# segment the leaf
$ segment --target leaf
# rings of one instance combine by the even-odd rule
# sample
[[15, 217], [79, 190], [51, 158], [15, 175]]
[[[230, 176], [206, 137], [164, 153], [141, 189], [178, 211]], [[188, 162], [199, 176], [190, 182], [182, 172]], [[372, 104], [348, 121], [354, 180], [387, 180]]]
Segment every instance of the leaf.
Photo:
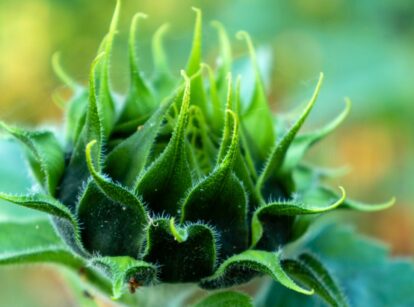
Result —
[[[372, 306], [384, 307], [389, 306], [412, 306], [414, 302], [414, 295], [412, 289], [414, 282], [414, 263], [409, 259], [397, 258], [391, 259], [389, 249], [375, 240], [369, 239], [359, 234], [351, 227], [341, 227], [331, 224], [324, 227], [313, 235], [302, 241], [297, 250], [307, 250], [315, 254], [336, 279], [341, 282], [342, 289], [349, 301], [349, 305], [357, 307]], [[269, 291], [264, 303], [257, 306], [314, 306], [321, 303], [307, 297], [298, 297], [295, 293], [287, 292], [277, 284], [273, 284]]]
[[323, 79], [323, 75], [321, 72], [319, 80], [314, 93], [310, 101], [305, 109], [299, 118], [295, 123], [276, 145], [274, 146], [261, 174], [260, 175], [257, 182], [257, 188], [259, 191], [263, 188], [266, 181], [269, 177], [276, 176], [279, 172], [282, 166], [286, 156], [287, 152], [295, 137], [301, 127], [312, 109], [315, 102], [317, 98], [322, 84]]
[[144, 238], [144, 229], [147, 223], [147, 214], [140, 200], [130, 191], [104, 177], [96, 171], [91, 155], [92, 146], [97, 142], [93, 141], [87, 145], [86, 152], [87, 164], [93, 179], [89, 184], [84, 193], [79, 203], [78, 212], [79, 218], [83, 225], [82, 234], [83, 241], [89, 250], [112, 256], [128, 255], [132, 257], [136, 257], [141, 249], [142, 242]]
[[90, 282], [103, 291], [106, 292], [110, 289], [106, 280], [91, 268], [87, 266], [86, 261], [70, 252], [56, 234], [52, 226], [48, 220], [41, 219], [22, 222], [4, 222], [0, 223], [0, 246], [2, 246], [2, 250], [0, 254], [0, 265], [23, 265], [41, 263], [59, 264], [82, 273], [84, 279]]
[[98, 104], [97, 104], [101, 122], [103, 135], [105, 137], [109, 137], [115, 122], [115, 104], [111, 93], [110, 74], [110, 63], [112, 52], [114, 38], [117, 32], [117, 27], [120, 13], [121, 1], [117, 0], [116, 6], [114, 11], [109, 30], [100, 47], [99, 54], [103, 54], [102, 59], [98, 64], [98, 69], [94, 75], [97, 79]]
[[247, 32], [242, 31], [237, 33], [237, 37], [240, 39], [245, 40], [250, 56], [255, 76], [255, 85], [253, 95], [247, 109], [242, 111], [242, 121], [246, 130], [247, 134], [255, 139], [255, 150], [259, 158], [264, 160], [275, 140], [275, 135], [272, 116], [261, 76], [257, 62], [256, 52], [255, 52], [252, 41]]
[[[3, 192], [12, 193], [18, 193], [30, 189], [34, 182], [27, 175], [27, 170], [21, 167], [23, 162], [22, 149], [16, 142], [0, 138], [0, 161], [7, 161], [7, 163], [0, 163], [0, 187]], [[13, 218], [13, 219], [38, 217], [44, 215], [44, 214], [37, 211], [13, 205], [1, 200], [0, 203], [1, 208], [0, 213], [0, 217], [4, 219]]]
[[144, 126], [139, 129], [132, 135], [123, 141], [110, 152], [105, 162], [106, 170], [114, 179], [131, 188], [136, 184], [137, 179], [147, 162], [153, 145], [160, 129], [161, 123], [165, 116], [165, 114], [173, 102], [174, 98], [168, 98], [168, 100], [161, 104], [157, 111], [146, 121]]
[[65, 130], [66, 134], [66, 138], [68, 142], [68, 147], [73, 147], [78, 141], [85, 123], [88, 103], [88, 94], [86, 90], [82, 89], [74, 93], [74, 95], [69, 102], [65, 112], [66, 122]]
[[[91, 66], [89, 85], [89, 93], [88, 108], [84, 125], [81, 134], [77, 143], [73, 149], [68, 166], [66, 167], [64, 176], [60, 185], [60, 190], [58, 196], [59, 200], [74, 212], [75, 210], [77, 199], [81, 191], [82, 185], [79, 185], [79, 182], [85, 182], [89, 176], [84, 152], [87, 144], [93, 140], [97, 140], [98, 146], [95, 146], [93, 153], [94, 159], [96, 161], [100, 161], [102, 142], [103, 137], [102, 132], [101, 118], [98, 110], [96, 94], [95, 79], [96, 69], [102, 58], [103, 54], [100, 54], [94, 61]], [[99, 170], [101, 165], [96, 165]]]
[[315, 293], [319, 295], [331, 306], [348, 306], [347, 299], [335, 280], [333, 278], [330, 273], [320, 261], [309, 253], [305, 253], [300, 255], [298, 260], [287, 259], [282, 261], [283, 268], [292, 276], [293, 276], [308, 286], [315, 289]]
[[[369, 204], [357, 201], [347, 198], [343, 203], [343, 204], [340, 208], [349, 209], [365, 212], [372, 212], [381, 211], [387, 209], [391, 207], [395, 204], [396, 199], [393, 196], [389, 201], [382, 203], [373, 204]], [[319, 201], [325, 201], [330, 199], [331, 200], [338, 197], [336, 193], [330, 188], [325, 186], [319, 186], [314, 188], [308, 192], [306, 197], [310, 198], [311, 197]]]
[[26, 196], [20, 196], [0, 193], [0, 199], [8, 201], [23, 207], [29, 208], [50, 214], [55, 218], [55, 223], [57, 226], [57, 230], [65, 241], [74, 251], [80, 255], [87, 257], [88, 253], [84, 249], [80, 240], [80, 233], [78, 221], [68, 208], [52, 197], [47, 195], [37, 194]]
[[192, 91], [191, 100], [191, 104], [199, 106], [203, 112], [203, 114], [208, 114], [207, 109], [208, 111], [205, 91], [202, 76], [201, 74], [197, 74], [200, 69], [201, 65], [202, 55], [202, 12], [200, 9], [192, 7], [196, 14], [196, 19], [194, 29], [194, 33], [192, 47], [190, 55], [188, 61], [186, 71], [187, 75], [191, 77], [196, 74], [198, 75], [191, 80], [191, 87]]
[[130, 293], [134, 293], [138, 287], [151, 285], [157, 278], [157, 267], [146, 262], [123, 256], [124, 257], [99, 257], [92, 259], [91, 263], [101, 269], [112, 281], [112, 298], [117, 300], [121, 297], [128, 285]]
[[177, 227], [174, 223], [174, 220], [160, 219], [156, 219], [149, 225], [147, 237], [147, 244], [144, 257], [145, 261], [159, 264], [160, 268], [159, 277], [162, 282], [195, 282], [202, 278], [212, 274], [216, 261], [216, 241], [215, 234], [211, 227], [200, 223], [181, 225]]
[[290, 233], [286, 233], [286, 229], [291, 229], [291, 219], [285, 217], [294, 217], [301, 215], [317, 214], [327, 212], [336, 209], [339, 205], [343, 204], [346, 198], [346, 193], [344, 189], [340, 187], [342, 194], [339, 198], [327, 199], [312, 205], [313, 199], [307, 198], [302, 200], [280, 201], [266, 204], [258, 208], [254, 213], [252, 220], [252, 245], [260, 249], [273, 250], [290, 239]]
[[38, 249], [40, 247], [55, 246], [64, 247], [63, 243], [55, 232], [52, 226], [47, 218], [34, 218], [26, 221], [2, 221], [0, 224], [0, 245], [2, 248], [0, 252], [2, 261], [8, 261], [6, 255], [14, 255], [25, 251]]
[[[217, 150], [215, 145], [211, 137], [210, 138], [211, 133], [210, 126], [207, 124], [206, 119], [201, 110], [198, 106], [193, 105], [188, 109], [189, 115], [189, 120], [187, 128], [187, 132], [189, 144], [197, 164], [196, 168], [204, 175], [211, 171], [211, 170], [214, 165], [214, 157], [216, 156]], [[195, 176], [198, 181], [200, 177], [196, 176]]]
[[302, 159], [307, 150], [314, 144], [319, 141], [325, 137], [335, 129], [342, 123], [349, 113], [351, 107], [351, 103], [349, 99], [346, 99], [346, 106], [344, 111], [336, 118], [324, 127], [316, 131], [298, 136], [294, 139], [289, 148], [286, 155], [289, 159], [285, 159], [281, 168], [281, 173], [288, 173], [292, 171], [299, 163]]
[[60, 54], [61, 53], [57, 52], [53, 54], [52, 59], [52, 67], [57, 77], [67, 86], [74, 91], [78, 89], [80, 85], [69, 76], [64, 70], [61, 65], [60, 58]]
[[166, 148], [148, 168], [138, 181], [136, 190], [137, 194], [142, 196], [144, 200], [153, 213], [166, 213], [173, 216], [177, 214], [180, 199], [185, 192], [192, 184], [191, 173], [187, 159], [185, 147], [186, 137], [185, 131], [188, 115], [188, 110], [190, 99], [190, 79], [185, 76], [186, 82], [181, 108], [175, 129]]
[[199, 69], [199, 68], [201, 61], [202, 53], [201, 55], [202, 35], [202, 12], [200, 9], [196, 8], [192, 8], [196, 15], [196, 20], [194, 28], [194, 35], [192, 44], [191, 53], [188, 60], [187, 67], [186, 71], [189, 76], [191, 76], [196, 73]]
[[224, 292], [214, 293], [208, 296], [194, 306], [195, 307], [231, 307], [235, 306], [242, 307], [253, 307], [252, 301], [250, 297], [244, 293], [233, 291], [222, 291]]
[[182, 207], [181, 223], [203, 221], [216, 227], [220, 234], [220, 241], [222, 245], [221, 251], [221, 257], [225, 258], [246, 249], [248, 244], [247, 205], [247, 196], [242, 184], [239, 180], [233, 173], [233, 165], [237, 151], [238, 145], [238, 120], [233, 112], [228, 110], [228, 114], [233, 118], [233, 130], [231, 143], [226, 154], [221, 160], [219, 159], [216, 167], [211, 174], [194, 186], [185, 198]]
[[171, 90], [173, 88], [175, 83], [175, 79], [171, 73], [163, 43], [164, 36], [169, 28], [169, 24], [164, 24], [159, 27], [153, 36], [152, 43], [152, 52], [154, 65], [154, 69], [153, 86], [157, 89], [156, 94], [159, 99], [163, 99]]
[[211, 110], [209, 115], [211, 119], [212, 129], [215, 133], [219, 133], [224, 125], [224, 117], [218, 115], [223, 113], [223, 108], [221, 100], [219, 96], [213, 69], [208, 65], [204, 63], [201, 63], [202, 68], [207, 70], [208, 75], [209, 79], [209, 98], [211, 102]]
[[246, 282], [258, 274], [266, 274], [286, 287], [302, 294], [312, 295], [315, 291], [302, 288], [298, 285], [286, 274], [281, 265], [278, 253], [273, 253], [264, 251], [252, 250], [247, 250], [240, 254], [232, 256], [222, 263], [213, 275], [201, 281], [200, 286], [206, 289], [213, 289], [234, 286]]
[[37, 180], [49, 194], [53, 195], [56, 193], [56, 189], [64, 170], [64, 153], [57, 139], [51, 132], [45, 131], [25, 131], [21, 129], [9, 127], [4, 123], [0, 121], [0, 126], [6, 130], [10, 134], [24, 145], [27, 150], [26, 152], [26, 156], [34, 176]]
[[129, 44], [129, 57], [131, 81], [125, 104], [121, 113], [119, 121], [122, 122], [127, 122], [151, 113], [156, 105], [154, 97], [144, 79], [141, 75], [141, 73], [136, 55], [135, 55], [137, 43], [136, 38], [137, 27], [140, 20], [147, 17], [145, 14], [137, 13], [133, 18], [130, 31]]
[[330, 168], [322, 167], [311, 165], [307, 163], [301, 163], [293, 170], [292, 175], [295, 187], [298, 192], [307, 190], [312, 189], [316, 186], [320, 185], [324, 179], [333, 179], [344, 176], [349, 173], [349, 167], [345, 166], [336, 168]]
[[220, 65], [219, 65], [217, 73], [217, 88], [220, 94], [224, 97], [226, 90], [226, 82], [227, 74], [231, 71], [232, 65], [232, 51], [230, 41], [227, 33], [224, 27], [219, 21], [214, 21], [210, 24], [216, 29], [218, 35], [219, 41], [220, 52], [218, 60]]

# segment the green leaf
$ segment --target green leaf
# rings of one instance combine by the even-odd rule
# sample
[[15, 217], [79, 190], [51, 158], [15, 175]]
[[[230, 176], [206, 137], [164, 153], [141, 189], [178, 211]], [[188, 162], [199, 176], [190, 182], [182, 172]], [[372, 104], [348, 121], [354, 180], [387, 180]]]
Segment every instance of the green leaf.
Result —
[[[228, 114], [233, 118], [233, 129], [231, 143], [225, 156], [217, 161], [217, 165], [213, 172], [194, 186], [183, 201], [182, 209], [181, 222], [183, 223], [187, 221], [196, 222], [200, 220], [210, 224], [216, 227], [220, 234], [220, 242], [222, 243], [221, 256], [225, 258], [246, 249], [248, 244], [247, 205], [247, 196], [242, 184], [239, 180], [233, 173], [233, 165], [237, 151], [238, 145], [238, 120], [236, 116], [232, 111], [228, 110]], [[231, 217], [231, 223], [228, 222]]]
[[223, 107], [221, 99], [218, 92], [216, 81], [213, 69], [207, 64], [201, 63], [202, 68], [207, 70], [209, 81], [209, 98], [211, 102], [211, 107], [209, 111], [209, 117], [211, 118], [212, 130], [216, 133], [220, 133], [224, 125], [224, 117], [218, 115], [223, 113]]
[[[107, 197], [113, 201], [118, 203], [125, 208], [129, 208], [135, 212], [133, 219], [135, 219], [141, 223], [141, 229], [145, 226], [147, 218], [146, 212], [140, 200], [131, 192], [125, 188], [117, 184], [110, 181], [109, 179], [105, 178], [100, 174], [95, 169], [91, 154], [92, 147], [96, 144], [96, 141], [92, 141], [87, 145], [86, 150], [86, 156], [88, 168], [92, 176], [94, 181], [101, 190]], [[134, 225], [138, 228], [138, 225]]]
[[169, 24], [164, 24], [160, 27], [159, 27], [153, 36], [152, 43], [152, 52], [154, 65], [154, 69], [153, 86], [157, 89], [156, 94], [158, 99], [162, 99], [169, 93], [176, 83], [175, 79], [171, 73], [163, 43], [164, 36], [169, 28]]
[[52, 226], [48, 220], [42, 219], [38, 219], [24, 222], [4, 222], [0, 223], [0, 245], [2, 249], [0, 253], [0, 265], [23, 265], [41, 263], [59, 264], [69, 268], [75, 271], [82, 272], [83, 277], [86, 281], [90, 282], [103, 291], [107, 293], [110, 288], [107, 281], [95, 271], [87, 265], [86, 261], [70, 252], [56, 234]]
[[37, 180], [49, 194], [53, 195], [56, 193], [56, 189], [64, 170], [64, 153], [58, 141], [52, 132], [44, 131], [25, 131], [21, 129], [9, 127], [4, 123], [0, 121], [0, 127], [4, 128], [5, 130], [24, 145], [27, 150], [26, 155], [33, 174]]
[[[305, 239], [297, 249], [310, 251], [315, 254], [336, 279], [340, 281], [342, 290], [346, 294], [349, 301], [349, 305], [357, 307], [372, 306], [384, 307], [389, 306], [412, 306], [414, 302], [414, 295], [412, 288], [414, 281], [414, 265], [412, 260], [401, 258], [390, 259], [390, 250], [375, 240], [369, 239], [355, 232], [354, 228], [346, 227], [339, 227], [331, 223]], [[321, 304], [312, 298], [300, 296], [285, 290], [275, 283], [269, 289], [263, 303], [257, 305], [260, 306], [313, 306]]]
[[15, 255], [26, 251], [39, 249], [39, 247], [45, 247], [49, 246], [58, 247], [64, 247], [64, 245], [54, 230], [53, 227], [47, 218], [36, 218], [23, 221], [2, 221], [0, 224], [0, 245], [2, 248], [0, 254], [3, 261], [8, 261], [6, 255]]
[[220, 65], [217, 70], [217, 88], [222, 97], [226, 96], [225, 95], [226, 89], [226, 82], [227, 74], [231, 71], [232, 65], [232, 51], [230, 41], [226, 31], [224, 27], [219, 21], [214, 21], [210, 24], [216, 29], [218, 35], [219, 41], [220, 52], [218, 60]]
[[131, 82], [129, 90], [119, 121], [122, 122], [127, 122], [151, 113], [155, 106], [155, 99], [144, 79], [141, 75], [141, 73], [136, 55], [135, 56], [137, 43], [136, 40], [136, 34], [139, 20], [148, 17], [144, 14], [138, 12], [133, 18], [130, 31], [129, 44], [129, 56], [130, 68]]
[[286, 274], [281, 265], [278, 253], [273, 253], [264, 251], [248, 250], [240, 254], [232, 256], [222, 263], [213, 275], [201, 281], [200, 286], [207, 289], [213, 289], [237, 285], [248, 281], [259, 274], [266, 274], [286, 287], [302, 294], [310, 295], [314, 293], [314, 291], [303, 288], [298, 285]]
[[[248, 165], [249, 153], [244, 145], [243, 140], [243, 133], [241, 128], [238, 132], [241, 137], [241, 146], [237, 146], [235, 161], [233, 167], [234, 172], [238, 178], [242, 181], [247, 192], [250, 197], [250, 204], [253, 208], [262, 202], [261, 195], [256, 191]], [[223, 134], [222, 139], [219, 150], [218, 160], [222, 159], [226, 153], [227, 148], [231, 142], [232, 139], [230, 123], [230, 113], [226, 113], [224, 124]], [[227, 77], [228, 77], [227, 95], [226, 104], [226, 109], [232, 110], [234, 107], [232, 91], [232, 78], [230, 73]], [[238, 99], [239, 91], [237, 91], [236, 99]], [[244, 152], [244, 156], [242, 155], [241, 150]]]
[[85, 89], [81, 89], [76, 92], [69, 102], [65, 113], [66, 121], [65, 131], [66, 133], [66, 138], [68, 142], [68, 147], [73, 147], [78, 141], [85, 123], [88, 103], [88, 94]]
[[83, 226], [82, 233], [82, 238], [85, 245], [89, 250], [112, 256], [128, 255], [132, 257], [136, 257], [141, 249], [142, 242], [144, 238], [144, 229], [147, 223], [147, 214], [140, 200], [130, 191], [104, 177], [96, 171], [91, 155], [92, 146], [97, 142], [93, 141], [87, 145], [86, 152], [87, 164], [93, 179], [89, 184], [84, 193], [79, 203], [78, 214], [80, 220]]
[[194, 306], [195, 307], [231, 307], [235, 306], [240, 307], [253, 307], [252, 301], [250, 297], [244, 293], [233, 291], [222, 291], [224, 292], [215, 293], [208, 296]]
[[250, 56], [255, 76], [255, 85], [253, 95], [247, 109], [242, 111], [242, 121], [250, 137], [254, 137], [255, 149], [256, 153], [260, 159], [264, 160], [266, 157], [275, 140], [275, 135], [272, 116], [261, 76], [257, 62], [256, 53], [253, 46], [252, 40], [247, 32], [242, 31], [236, 34], [238, 38], [246, 41], [247, 46]]
[[157, 278], [157, 267], [148, 263], [128, 257], [99, 257], [92, 259], [91, 263], [101, 269], [112, 281], [112, 295], [113, 299], [119, 299], [128, 287], [131, 293], [134, 293], [137, 288], [141, 286], [147, 286], [153, 284]]
[[202, 12], [200, 9], [192, 7], [196, 14], [196, 20], [194, 28], [194, 35], [192, 45], [191, 53], [188, 60], [187, 67], [186, 71], [189, 76], [191, 76], [196, 73], [199, 69], [201, 61], [202, 55], [201, 51], [202, 45]]
[[189, 109], [189, 123], [187, 129], [188, 138], [193, 150], [195, 150], [197, 155], [198, 161], [205, 174], [211, 171], [211, 170], [214, 165], [214, 158], [217, 154], [217, 150], [213, 140], [211, 128], [207, 123], [206, 118], [199, 107], [192, 105]]
[[315, 293], [319, 295], [331, 306], [345, 307], [348, 306], [347, 299], [335, 280], [333, 278], [330, 273], [320, 261], [309, 253], [304, 253], [299, 256], [298, 260], [288, 259], [282, 261], [282, 266], [289, 274], [308, 286], [315, 289]]
[[60, 56], [60, 54], [61, 53], [57, 52], [53, 54], [52, 59], [52, 67], [57, 77], [67, 86], [74, 91], [76, 91], [80, 86], [77, 82], [72, 79], [64, 70], [61, 65]]
[[301, 163], [292, 171], [292, 176], [296, 190], [299, 192], [308, 190], [320, 185], [324, 179], [335, 179], [343, 176], [349, 173], [349, 167], [345, 166], [336, 168], [322, 167], [316, 166], [306, 163]]
[[77, 253], [83, 256], [88, 256], [88, 253], [84, 249], [80, 240], [80, 233], [78, 221], [68, 208], [52, 197], [47, 195], [37, 194], [26, 196], [20, 196], [0, 193], [0, 199], [8, 201], [23, 207], [29, 208], [47, 213], [51, 215], [55, 218], [54, 221], [57, 226], [57, 230], [68, 245]]
[[196, 14], [196, 19], [194, 29], [194, 34], [191, 52], [188, 61], [186, 71], [187, 75], [191, 77], [196, 74], [198, 75], [191, 80], [191, 87], [192, 91], [191, 100], [191, 104], [196, 105], [200, 107], [204, 114], [208, 114], [206, 95], [204, 87], [202, 75], [201, 74], [197, 74], [200, 69], [201, 65], [202, 53], [202, 12], [200, 9], [192, 7]]
[[188, 119], [188, 110], [190, 99], [190, 79], [185, 76], [186, 82], [181, 108], [174, 131], [166, 148], [148, 168], [138, 181], [136, 192], [143, 197], [143, 199], [153, 213], [165, 213], [175, 216], [179, 208], [179, 202], [185, 192], [192, 184], [191, 171], [187, 159], [185, 144], [187, 117]]
[[97, 83], [98, 99], [98, 107], [102, 128], [103, 136], [108, 137], [112, 130], [115, 120], [115, 103], [111, 93], [110, 74], [110, 63], [112, 52], [114, 38], [117, 32], [117, 27], [120, 13], [121, 1], [117, 0], [117, 2], [108, 33], [102, 43], [98, 54], [103, 54], [102, 59], [98, 64], [98, 69], [95, 75]]
[[178, 227], [174, 224], [174, 220], [160, 219], [155, 219], [149, 225], [147, 237], [147, 243], [144, 260], [152, 263], [156, 263], [160, 265], [160, 271], [159, 276], [161, 281], [166, 282], [195, 282], [202, 278], [212, 274], [216, 261], [216, 241], [215, 234], [211, 227], [200, 223], [186, 224]]
[[137, 179], [147, 162], [153, 145], [158, 134], [161, 125], [167, 111], [173, 102], [174, 98], [168, 98], [148, 120], [146, 121], [144, 126], [139, 129], [132, 135], [116, 146], [109, 154], [105, 161], [106, 170], [111, 176], [114, 179], [131, 188], [135, 186]]
[[4, 193], [0, 193], [0, 199], [8, 201], [21, 206], [45, 212], [51, 215], [68, 220], [77, 230], [78, 227], [76, 219], [72, 213], [63, 205], [55, 199], [47, 195], [40, 194], [36, 194], [25, 196], [12, 195]]
[[281, 173], [288, 173], [292, 171], [299, 163], [302, 159], [307, 150], [313, 145], [325, 137], [335, 129], [342, 123], [349, 113], [351, 107], [351, 103], [349, 99], [346, 99], [346, 106], [343, 112], [336, 118], [324, 127], [316, 131], [297, 136], [293, 141], [290, 146], [288, 150], [286, 156], [289, 158], [284, 160], [281, 169]]
[[339, 198], [327, 199], [322, 202], [314, 202], [314, 199], [306, 198], [302, 200], [279, 201], [266, 204], [258, 208], [254, 213], [252, 220], [252, 245], [259, 249], [272, 250], [276, 249], [281, 244], [286, 243], [286, 239], [290, 239], [290, 234], [286, 233], [286, 229], [291, 229], [291, 219], [285, 217], [294, 217], [301, 215], [317, 214], [327, 212], [335, 209], [345, 201], [346, 197], [346, 193], [344, 189], [340, 187], [342, 194]]
[[[0, 163], [0, 185], [2, 192], [13, 193], [19, 193], [22, 191], [28, 190], [33, 185], [33, 181], [27, 175], [27, 170], [21, 167], [22, 163], [24, 163], [22, 155], [22, 149], [20, 145], [13, 141], [4, 139], [0, 137], [0, 161], [7, 161], [7, 163]], [[10, 204], [0, 199], [0, 216], [4, 219], [11, 218], [15, 219], [20, 218], [30, 218], [44, 216], [44, 214], [37, 211]]]
[[[355, 210], [365, 212], [372, 212], [381, 211], [387, 209], [391, 207], [395, 204], [396, 199], [393, 196], [389, 201], [382, 203], [373, 204], [369, 204], [358, 201], [353, 200], [348, 198], [344, 200], [343, 204], [340, 208]], [[305, 197], [314, 199], [318, 201], [327, 201], [334, 199], [338, 197], [336, 193], [330, 188], [325, 186], [319, 186], [314, 188], [306, 193]]]
[[323, 79], [323, 75], [321, 72], [319, 80], [314, 93], [310, 101], [303, 112], [299, 118], [295, 123], [276, 145], [273, 148], [269, 157], [266, 162], [263, 170], [258, 179], [256, 187], [259, 191], [263, 188], [266, 181], [269, 177], [277, 176], [282, 166], [286, 156], [287, 152], [295, 137], [301, 127], [312, 109], [315, 103], [319, 93], [322, 83]]
[[[103, 137], [102, 132], [101, 118], [98, 110], [96, 94], [95, 77], [97, 66], [100, 62], [104, 54], [100, 54], [94, 61], [91, 66], [89, 85], [89, 95], [88, 108], [84, 125], [81, 134], [77, 143], [73, 149], [70, 160], [60, 185], [60, 190], [58, 195], [61, 202], [70, 208], [73, 212], [75, 211], [76, 203], [82, 187], [78, 182], [84, 182], [88, 179], [89, 175], [86, 163], [85, 152], [86, 145], [93, 140], [97, 140], [98, 146], [95, 146], [93, 153], [94, 159], [96, 161], [100, 161], [102, 142]], [[95, 166], [100, 170], [100, 165]]]

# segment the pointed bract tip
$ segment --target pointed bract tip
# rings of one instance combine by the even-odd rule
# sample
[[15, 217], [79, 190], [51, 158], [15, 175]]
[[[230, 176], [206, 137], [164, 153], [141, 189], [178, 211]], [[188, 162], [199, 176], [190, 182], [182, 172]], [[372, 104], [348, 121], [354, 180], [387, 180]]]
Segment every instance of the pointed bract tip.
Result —
[[117, 0], [116, 3], [115, 9], [113, 15], [110, 26], [109, 31], [111, 33], [116, 33], [117, 28], [119, 20], [119, 18], [121, 7], [121, 0]]

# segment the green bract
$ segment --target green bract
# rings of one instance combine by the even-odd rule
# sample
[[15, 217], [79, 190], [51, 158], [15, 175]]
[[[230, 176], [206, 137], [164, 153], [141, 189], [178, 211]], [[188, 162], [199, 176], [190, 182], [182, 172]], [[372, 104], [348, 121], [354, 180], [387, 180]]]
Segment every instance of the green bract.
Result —
[[[270, 110], [252, 42], [247, 32], [239, 32], [238, 37], [246, 43], [254, 73], [254, 84], [246, 84], [240, 77], [234, 82], [231, 73], [232, 63], [231, 48], [226, 32], [219, 23], [214, 23], [220, 43], [219, 65], [214, 68], [202, 63], [201, 50], [202, 13], [196, 9], [196, 21], [193, 45], [186, 69], [178, 76], [170, 71], [162, 41], [166, 29], [164, 25], [155, 33], [153, 42], [154, 75], [147, 79], [141, 75], [136, 53], [136, 30], [145, 15], [137, 14], [133, 20], [129, 38], [130, 89], [120, 100], [111, 88], [109, 66], [119, 12], [118, 5], [108, 33], [102, 43], [90, 71], [89, 88], [85, 88], [69, 78], [59, 66], [58, 58], [54, 58], [55, 67], [59, 75], [74, 92], [66, 110], [66, 140], [63, 146], [53, 133], [45, 131], [33, 132], [1, 125], [25, 146], [30, 169], [42, 192], [24, 196], [0, 194], [1, 198], [16, 204], [46, 212], [52, 217], [54, 228], [66, 244], [39, 251], [28, 251], [24, 259], [87, 267], [85, 278], [107, 292], [109, 279], [113, 297], [120, 298], [128, 287], [132, 293], [139, 286], [149, 287], [159, 283], [196, 283], [204, 289], [218, 289], [242, 284], [257, 276], [267, 275], [290, 289], [308, 296], [316, 293], [332, 305], [345, 306], [347, 301], [340, 287], [321, 262], [311, 254], [303, 253], [294, 258], [286, 258], [283, 247], [305, 234], [306, 215], [317, 215], [339, 208], [374, 210], [389, 207], [394, 201], [378, 206], [366, 205], [347, 199], [343, 187], [338, 188], [339, 194], [322, 184], [320, 170], [303, 163], [302, 158], [306, 150], [333, 130], [346, 116], [351, 105], [347, 102], [344, 112], [322, 129], [298, 136], [299, 130], [314, 106], [323, 80], [322, 73], [311, 100], [294, 123], [284, 128]], [[200, 306], [210, 306], [226, 298], [249, 305], [249, 299], [238, 293], [228, 292], [201, 302]], [[252, 97], [241, 97], [242, 87], [252, 87]]]

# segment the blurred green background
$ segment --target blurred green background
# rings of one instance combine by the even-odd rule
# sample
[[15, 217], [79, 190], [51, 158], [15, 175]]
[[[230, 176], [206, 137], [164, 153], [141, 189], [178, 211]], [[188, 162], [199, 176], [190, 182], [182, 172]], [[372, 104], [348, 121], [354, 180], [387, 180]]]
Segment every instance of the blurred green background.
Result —
[[[352, 112], [345, 124], [321, 146], [315, 148], [308, 158], [327, 166], [351, 166], [351, 172], [336, 181], [346, 187], [349, 195], [369, 201], [383, 201], [394, 195], [398, 198], [397, 206], [385, 212], [359, 216], [357, 220], [362, 230], [389, 243], [395, 255], [412, 255], [414, 251], [414, 71], [414, 2], [410, 0], [290, 0], [231, 0], [227, 1], [153, 0], [124, 1], [112, 68], [112, 77], [115, 88], [121, 91], [128, 85], [126, 39], [130, 20], [137, 11], [145, 12], [150, 16], [142, 25], [139, 33], [142, 43], [139, 47], [142, 67], [149, 73], [151, 68], [150, 37], [157, 27], [166, 22], [172, 25], [166, 41], [171, 63], [176, 72], [183, 67], [190, 47], [194, 16], [191, 6], [203, 8], [205, 28], [205, 59], [210, 62], [216, 49], [216, 34], [210, 26], [210, 20], [219, 20], [225, 25], [233, 40], [236, 57], [245, 55], [243, 44], [236, 40], [234, 34], [239, 30], [247, 30], [251, 34], [258, 49], [274, 110], [284, 112], [299, 105], [306, 99], [315, 84], [320, 70], [326, 73], [325, 83], [307, 129], [327, 121], [343, 107], [343, 97], [348, 96], [353, 102]], [[53, 102], [52, 95], [55, 91], [66, 94], [65, 89], [53, 74], [50, 61], [53, 52], [61, 51], [63, 65], [74, 78], [82, 82], [87, 80], [89, 65], [108, 27], [115, 0], [0, 0], [0, 120], [31, 126], [60, 123], [63, 111]], [[74, 306], [74, 298], [53, 269], [0, 270], [0, 305], [15, 306], [59, 306]], [[18, 150], [15, 146], [0, 144], [0, 190], [18, 192], [30, 188], [29, 178], [23, 182], [17, 177], [26, 177]], [[14, 211], [7, 204], [1, 205], [0, 219], [12, 215], [24, 215], [26, 211]]]

